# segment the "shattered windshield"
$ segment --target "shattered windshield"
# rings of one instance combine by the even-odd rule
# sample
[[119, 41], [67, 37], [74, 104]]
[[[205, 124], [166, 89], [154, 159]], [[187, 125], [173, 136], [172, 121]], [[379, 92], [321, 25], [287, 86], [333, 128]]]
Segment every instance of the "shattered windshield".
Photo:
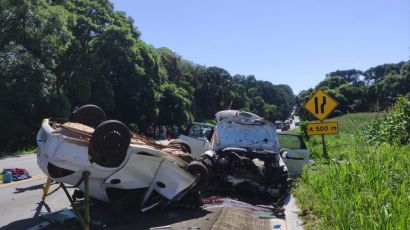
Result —
[[212, 126], [198, 124], [194, 124], [190, 127], [189, 131], [188, 136], [199, 139], [204, 140], [208, 137], [209, 133], [211, 132]]
[[245, 124], [241, 124], [233, 122], [222, 122], [217, 125], [216, 130], [213, 140], [213, 148], [216, 149], [235, 146], [236, 147], [255, 147], [267, 149], [271, 149], [276, 151], [278, 148], [278, 144], [276, 130], [272, 126], [262, 123]]

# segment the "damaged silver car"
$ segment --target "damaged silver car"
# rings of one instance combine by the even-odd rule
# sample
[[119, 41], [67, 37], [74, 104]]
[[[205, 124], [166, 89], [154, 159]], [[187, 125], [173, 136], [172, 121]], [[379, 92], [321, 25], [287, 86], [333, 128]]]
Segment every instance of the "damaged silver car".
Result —
[[274, 124], [254, 114], [246, 112], [230, 110], [221, 111], [216, 114], [217, 124], [212, 137], [212, 149], [205, 152], [203, 156], [203, 162], [208, 168], [210, 185], [216, 187], [227, 187], [246, 189], [257, 192], [267, 194], [274, 197], [278, 197], [286, 193], [288, 189], [288, 170], [280, 154], [280, 146], [278, 141], [278, 137]]

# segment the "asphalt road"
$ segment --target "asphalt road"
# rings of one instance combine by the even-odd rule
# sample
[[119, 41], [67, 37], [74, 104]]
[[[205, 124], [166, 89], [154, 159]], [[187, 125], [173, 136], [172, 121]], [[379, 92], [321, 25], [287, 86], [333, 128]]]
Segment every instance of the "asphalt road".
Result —
[[[70, 206], [69, 201], [62, 191], [59, 191], [49, 196], [43, 205], [40, 204], [43, 192], [42, 188], [46, 181], [46, 177], [38, 167], [35, 153], [16, 157], [6, 157], [0, 159], [0, 171], [4, 168], [24, 168], [30, 172], [32, 176], [31, 179], [4, 184], [0, 182], [0, 229], [26, 229], [44, 221], [38, 215], [42, 213], [57, 211]], [[56, 184], [51, 186], [50, 191], [54, 188], [56, 188]]]

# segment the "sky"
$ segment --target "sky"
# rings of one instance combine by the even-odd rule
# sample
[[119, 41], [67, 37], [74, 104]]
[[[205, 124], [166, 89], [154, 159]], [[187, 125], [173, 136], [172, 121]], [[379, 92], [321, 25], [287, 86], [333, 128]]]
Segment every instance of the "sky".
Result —
[[352, 69], [366, 70], [371, 67], [386, 63], [394, 63], [409, 60], [410, 56], [410, 0], [201, 0], [111, 0], [116, 10], [123, 11], [134, 20], [134, 24], [140, 31], [142, 40], [156, 47], [167, 47], [188, 60], [206, 66], [216, 66], [229, 71], [232, 76], [236, 74], [255, 75], [256, 79], [269, 81], [275, 84], [286, 84], [291, 86], [295, 94], [305, 89], [313, 87], [323, 79], [327, 73], [337, 70]]

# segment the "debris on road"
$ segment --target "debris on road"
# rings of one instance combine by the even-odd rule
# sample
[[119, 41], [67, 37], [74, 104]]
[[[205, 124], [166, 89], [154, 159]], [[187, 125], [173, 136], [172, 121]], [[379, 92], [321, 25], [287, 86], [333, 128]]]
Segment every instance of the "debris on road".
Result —
[[269, 207], [270, 206], [266, 206], [262, 207], [254, 205], [237, 200], [226, 197], [216, 196], [211, 196], [202, 199], [205, 208], [224, 207], [230, 207], [235, 208], [242, 209], [255, 214], [258, 215], [264, 215], [271, 214], [273, 206]]
[[[28, 179], [32, 177], [31, 175], [26, 169], [22, 168], [5, 168], [7, 169], [3, 169], [2, 176], [3, 174], [3, 183], [8, 183], [12, 181], [18, 181]], [[10, 177], [11, 175], [11, 179], [10, 181]]]
[[76, 215], [73, 210], [70, 210], [66, 208], [60, 211], [45, 215], [42, 216], [44, 219], [51, 223], [55, 223], [64, 224], [65, 222], [73, 219], [76, 218]]

